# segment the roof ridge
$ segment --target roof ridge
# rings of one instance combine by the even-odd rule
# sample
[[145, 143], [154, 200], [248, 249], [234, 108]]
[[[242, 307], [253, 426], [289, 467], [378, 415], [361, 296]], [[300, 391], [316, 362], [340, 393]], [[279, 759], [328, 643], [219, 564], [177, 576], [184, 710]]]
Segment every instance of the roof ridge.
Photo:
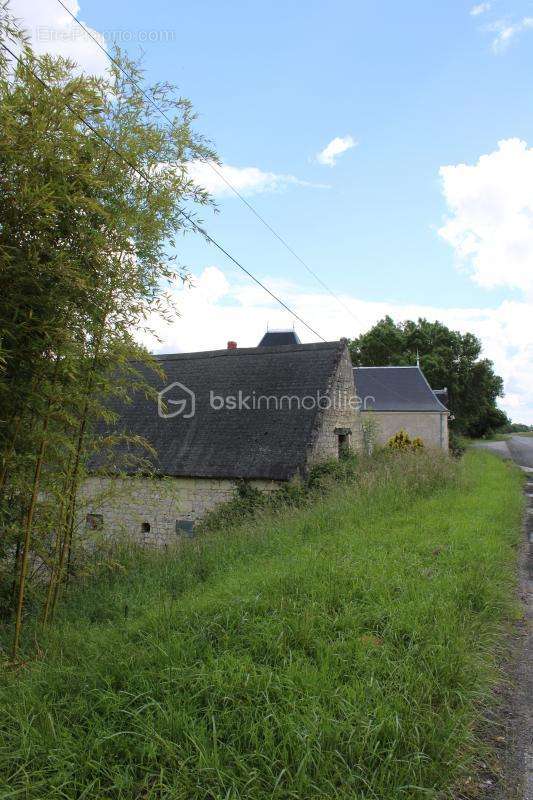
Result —
[[241, 355], [265, 355], [280, 352], [285, 352], [317, 349], [321, 350], [332, 349], [342, 346], [342, 340], [335, 340], [328, 342], [318, 342], [271, 346], [223, 349], [175, 353], [151, 354], [151, 358], [159, 361], [195, 358], [206, 358], [222, 357], [226, 356], [235, 358]]

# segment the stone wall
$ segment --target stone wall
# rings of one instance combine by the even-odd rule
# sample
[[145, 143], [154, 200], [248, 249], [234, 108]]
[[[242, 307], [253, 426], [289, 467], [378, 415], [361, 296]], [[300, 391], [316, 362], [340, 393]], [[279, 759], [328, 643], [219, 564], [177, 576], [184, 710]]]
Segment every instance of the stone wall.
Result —
[[352, 449], [357, 450], [361, 449], [363, 443], [361, 419], [356, 392], [352, 364], [346, 347], [341, 358], [330, 388], [330, 407], [323, 409], [316, 438], [313, 445], [309, 463], [313, 464], [333, 458], [338, 458], [339, 450], [339, 438], [335, 430], [349, 429], [351, 432], [349, 444]]
[[[204, 514], [218, 505], [233, 498], [235, 493], [235, 481], [205, 478], [109, 478], [91, 477], [86, 480], [80, 489], [79, 500], [79, 525], [82, 530], [86, 528], [87, 514], [102, 516], [102, 535], [106, 537], [132, 539], [141, 544], [161, 546], [175, 543], [188, 534], [176, 532], [176, 521], [196, 521]], [[279, 484], [274, 481], [254, 480], [250, 484], [263, 491], [273, 491]]]
[[369, 412], [362, 412], [363, 416], [371, 414], [377, 425], [376, 445], [384, 445], [396, 433], [403, 428], [412, 437], [420, 437], [427, 447], [436, 447], [448, 451], [448, 414], [444, 412], [396, 412], [373, 411]]

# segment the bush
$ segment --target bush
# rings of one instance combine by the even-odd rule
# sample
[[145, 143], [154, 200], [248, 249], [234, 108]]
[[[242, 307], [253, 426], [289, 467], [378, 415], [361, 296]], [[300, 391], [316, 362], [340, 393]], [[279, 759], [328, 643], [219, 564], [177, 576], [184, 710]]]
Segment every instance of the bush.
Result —
[[407, 432], [403, 428], [388, 440], [388, 447], [393, 450], [404, 451], [420, 451], [424, 446], [423, 440], [419, 437], [416, 437], [412, 440]]
[[353, 479], [356, 471], [357, 457], [348, 449], [339, 460], [334, 459], [319, 463], [310, 470], [307, 480], [294, 479], [283, 484], [278, 488], [270, 492], [265, 492], [258, 489], [248, 480], [237, 481], [234, 498], [206, 514], [196, 528], [200, 532], [212, 531], [235, 526], [247, 519], [256, 516], [258, 512], [278, 511], [288, 508], [302, 507], [311, 497], [330, 488], [333, 484]]
[[363, 434], [363, 439], [365, 450], [368, 455], [372, 455], [376, 446], [378, 438], [380, 426], [373, 411], [364, 411], [366, 412], [361, 414], [361, 422]]
[[449, 432], [449, 450], [451, 455], [456, 458], [461, 458], [463, 455], [466, 449], [462, 438], [454, 431], [450, 429]]
[[230, 501], [219, 505], [216, 509], [206, 514], [197, 528], [201, 531], [208, 531], [232, 526], [255, 514], [260, 509], [265, 507], [268, 502], [268, 495], [258, 489], [247, 480], [240, 480], [236, 482], [235, 495]]
[[307, 482], [308, 488], [313, 491], [325, 488], [333, 483], [345, 481], [351, 479], [355, 476], [358, 465], [365, 459], [356, 455], [353, 451], [349, 450], [338, 459], [331, 459], [317, 464], [310, 470]]

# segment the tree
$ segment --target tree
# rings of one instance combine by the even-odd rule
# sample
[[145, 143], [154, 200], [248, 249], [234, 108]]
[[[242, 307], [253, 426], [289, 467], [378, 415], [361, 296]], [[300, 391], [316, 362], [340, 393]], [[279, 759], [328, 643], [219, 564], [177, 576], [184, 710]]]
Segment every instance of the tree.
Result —
[[415, 365], [418, 353], [422, 370], [433, 388], [447, 388], [449, 395], [449, 407], [455, 418], [453, 425], [458, 432], [473, 436], [482, 436], [506, 423], [506, 414], [496, 406], [497, 398], [503, 396], [503, 381], [494, 371], [492, 362], [481, 357], [481, 341], [473, 334], [454, 331], [439, 322], [430, 322], [424, 319], [396, 323], [387, 315], [368, 331], [349, 343], [353, 364], [362, 366]]
[[[174, 251], [178, 236], [193, 228], [194, 205], [209, 203], [208, 195], [188, 178], [187, 163], [215, 156], [194, 131], [192, 106], [170, 85], [160, 84], [146, 91], [174, 122], [163, 125], [155, 108], [139, 87], [143, 79], [137, 66], [118, 52], [106, 78], [79, 76], [71, 60], [36, 55], [20, 33], [5, 4], [0, 6], [0, 116], [0, 529], [0, 580], [6, 614], [16, 607], [14, 656], [18, 649], [30, 566], [44, 563], [51, 582], [44, 613], [47, 618], [64, 577], [75, 522], [77, 491], [91, 441], [92, 422], [106, 411], [101, 399], [110, 392], [124, 392], [136, 376], [130, 368], [131, 358], [148, 358], [131, 335], [152, 312], [173, 313], [165, 300], [165, 288], [176, 279], [187, 280], [186, 270], [176, 266]], [[19, 55], [18, 63], [5, 48]]]

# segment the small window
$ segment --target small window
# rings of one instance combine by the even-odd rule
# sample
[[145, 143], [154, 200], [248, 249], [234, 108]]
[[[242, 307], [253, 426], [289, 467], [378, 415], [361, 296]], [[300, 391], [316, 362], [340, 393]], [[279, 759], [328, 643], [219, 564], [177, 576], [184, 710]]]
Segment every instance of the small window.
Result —
[[180, 535], [184, 534], [190, 538], [194, 537], [194, 524], [192, 520], [176, 520], [176, 534]]
[[142, 533], [149, 533], [151, 530], [151, 526], [149, 522], [143, 522], [141, 526], [141, 529]]
[[103, 530], [103, 515], [99, 514], [89, 513], [86, 516], [86, 530]]

